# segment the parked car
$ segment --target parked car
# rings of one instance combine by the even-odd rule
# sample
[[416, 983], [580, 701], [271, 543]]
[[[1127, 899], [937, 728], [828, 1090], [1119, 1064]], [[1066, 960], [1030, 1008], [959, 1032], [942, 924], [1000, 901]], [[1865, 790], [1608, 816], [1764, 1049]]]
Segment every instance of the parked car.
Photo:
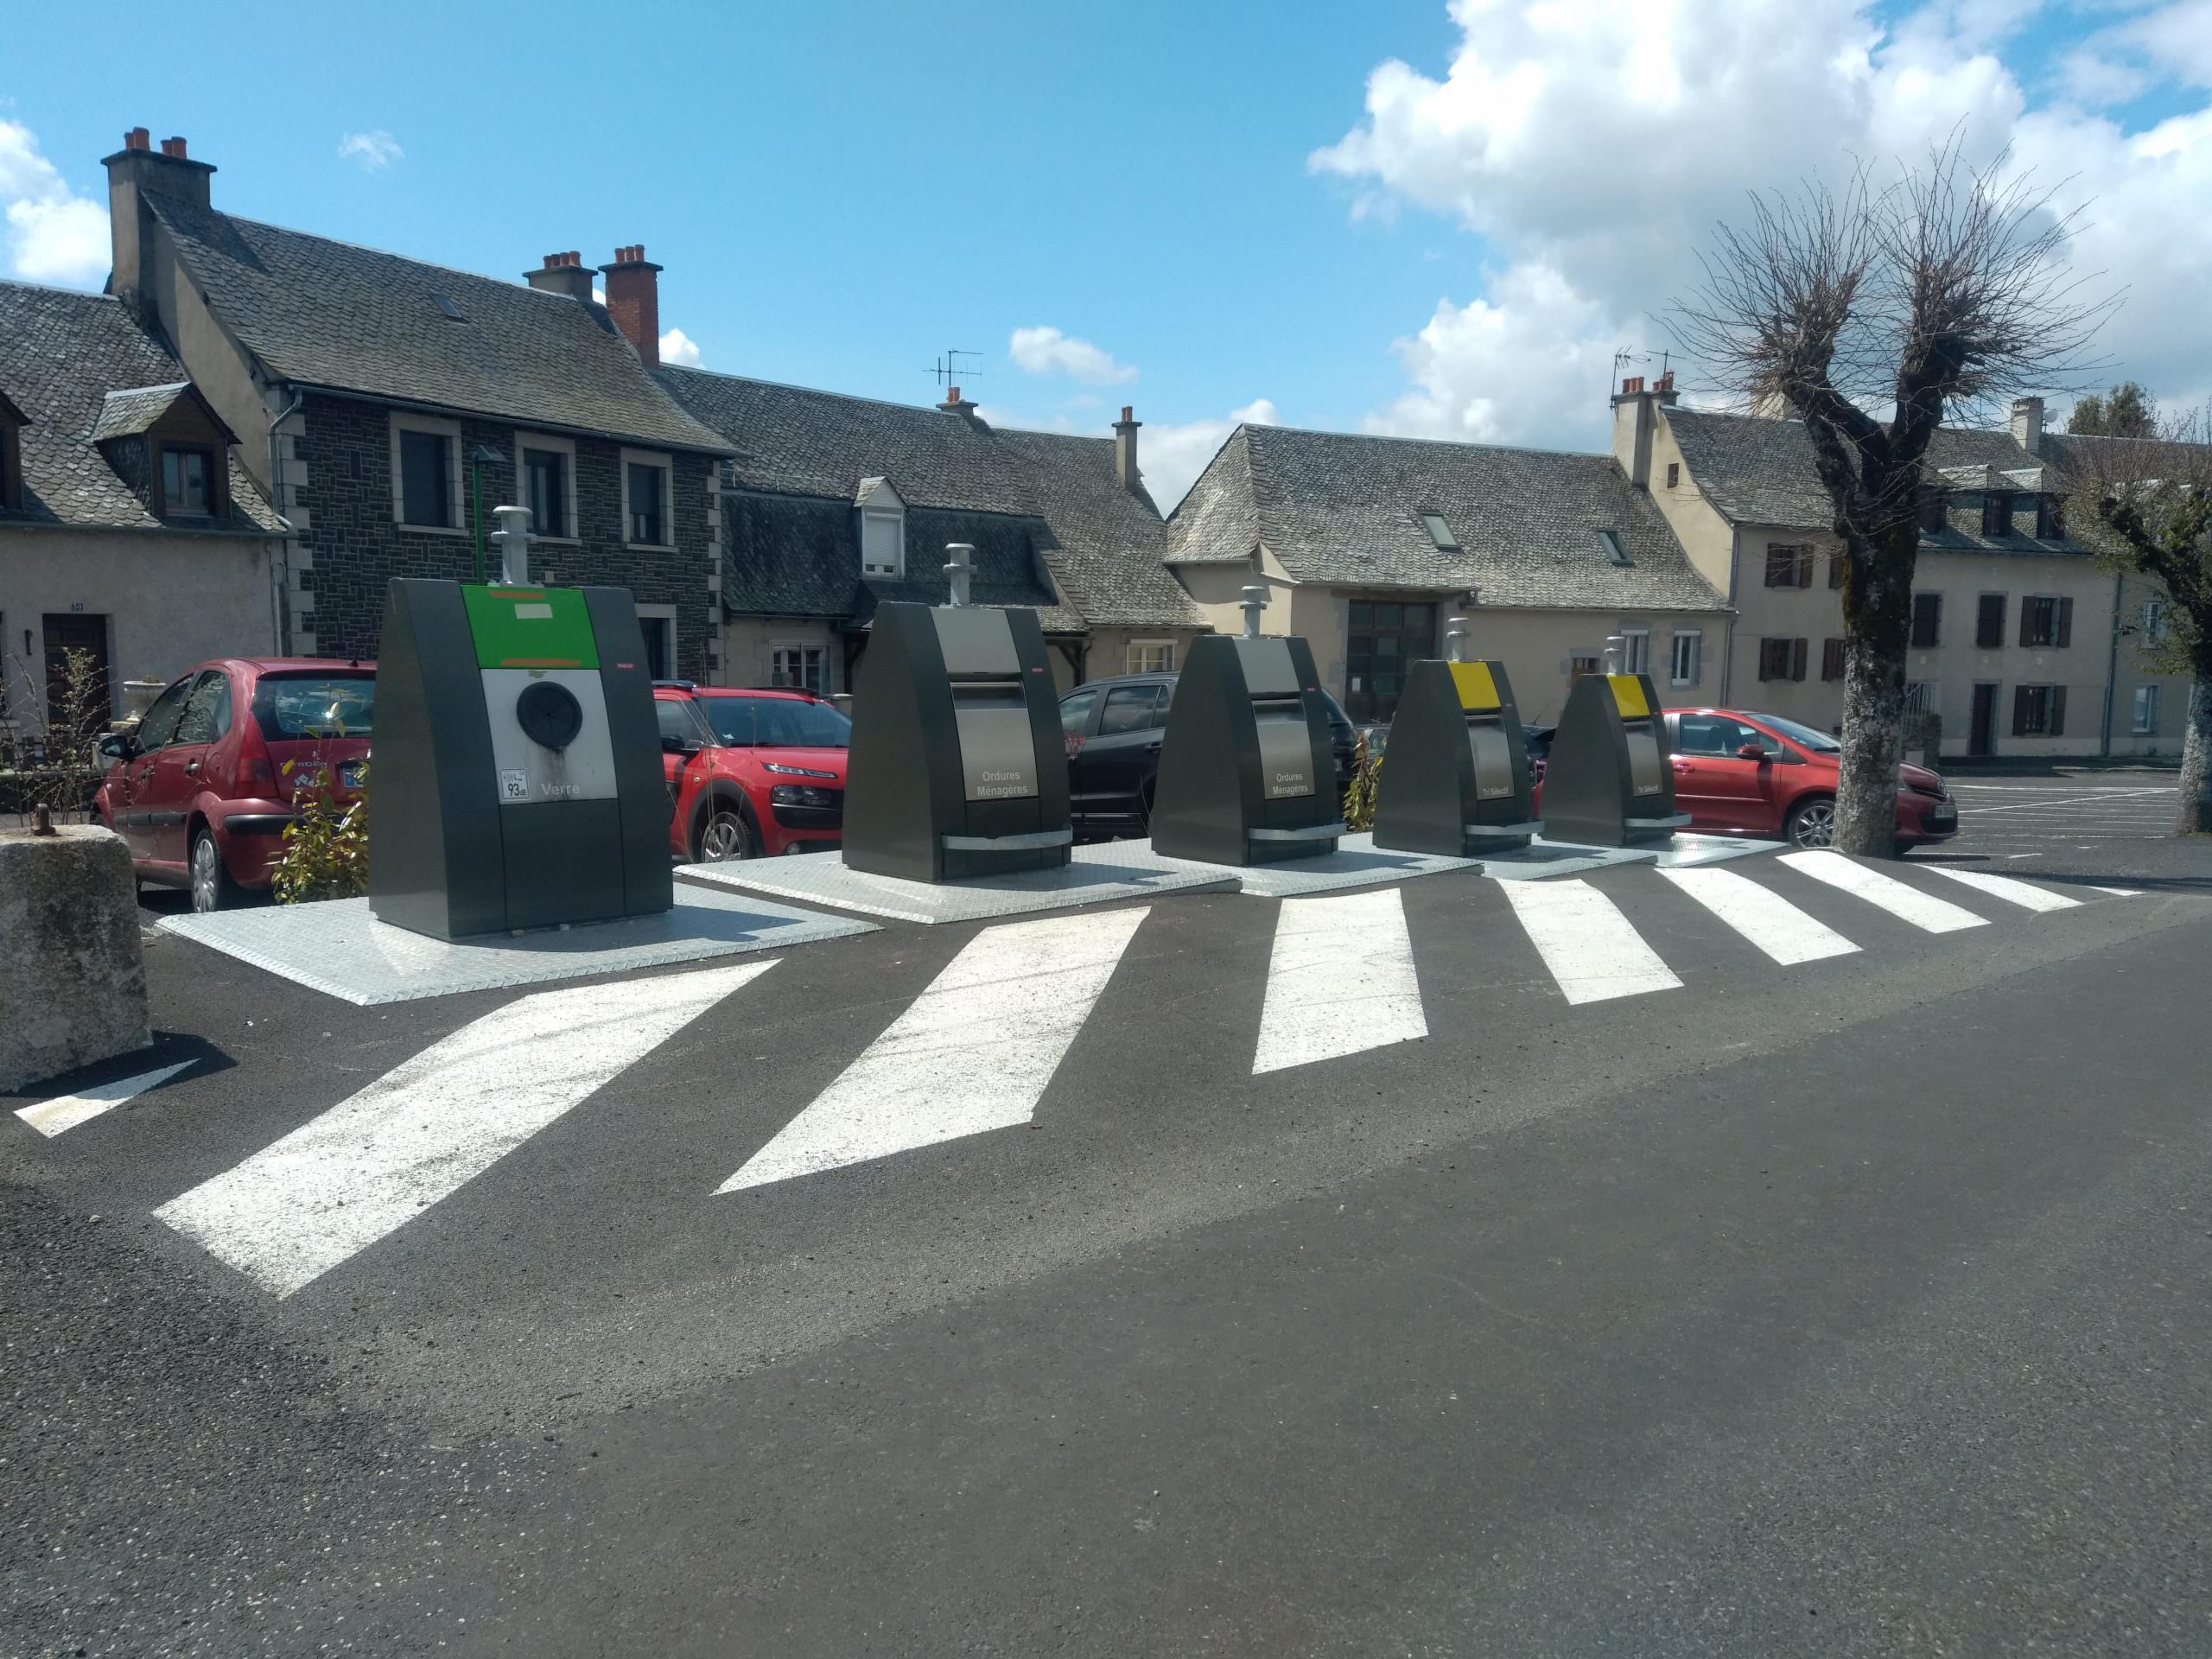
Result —
[[715, 689], [680, 682], [660, 682], [654, 692], [671, 809], [670, 836], [672, 855], [686, 861], [715, 861], [834, 849], [840, 845], [851, 721], [832, 703], [805, 690]]
[[302, 800], [320, 796], [342, 806], [355, 798], [373, 730], [376, 671], [372, 664], [307, 658], [240, 659], [200, 664], [162, 691], [132, 733], [103, 738], [99, 751], [111, 762], [93, 798], [94, 817], [124, 840], [140, 881], [188, 888], [194, 911], [217, 911], [270, 885], [270, 865]]
[[[1061, 698], [1060, 711], [1070, 771], [1071, 820], [1080, 836], [1142, 836], [1147, 832], [1158, 770], [1161, 740], [1178, 677], [1175, 672], [1155, 672], [1094, 680], [1079, 686]], [[1323, 693], [1329, 712], [1338, 798], [1350, 785], [1358, 734], [1348, 715], [1332, 696]]]
[[[1700, 709], [1665, 710], [1677, 811], [1689, 815], [1692, 830], [1783, 839], [1802, 848], [1823, 848], [1832, 843], [1840, 744], [1828, 734], [1776, 715], [1734, 709]], [[1957, 810], [1938, 773], [1908, 763], [1900, 768], [1895, 841], [1899, 849], [1947, 840], [1958, 831]]]

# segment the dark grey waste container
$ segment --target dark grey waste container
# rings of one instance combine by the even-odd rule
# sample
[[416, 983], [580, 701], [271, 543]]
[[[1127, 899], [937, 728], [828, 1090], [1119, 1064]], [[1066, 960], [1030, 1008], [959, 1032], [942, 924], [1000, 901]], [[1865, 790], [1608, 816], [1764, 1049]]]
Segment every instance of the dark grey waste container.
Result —
[[1072, 842], [1066, 760], [1046, 644], [1033, 610], [891, 603], [878, 607], [855, 681], [843, 824], [843, 860], [854, 869], [931, 882], [1065, 865]]
[[1603, 674], [1586, 676], [1573, 685], [1551, 745], [1541, 798], [1545, 834], [1550, 842], [1610, 846], [1669, 838], [1690, 818], [1676, 813], [1666, 730], [1652, 682], [1646, 675]]
[[370, 904], [379, 920], [442, 938], [658, 913], [672, 906], [667, 800], [647, 660], [632, 596], [624, 589], [469, 585], [439, 580], [394, 579], [390, 582], [378, 667], [378, 709], [371, 777]]
[[1385, 757], [1378, 778], [1374, 834], [1376, 846], [1393, 850], [1462, 856], [1524, 847], [1542, 827], [1530, 810], [1531, 781], [1523, 733], [1503, 663], [1426, 660], [1412, 664], [1391, 724]]
[[1201, 637], [1193, 643], [1177, 683], [1163, 738], [1151, 823], [1153, 849], [1169, 856], [1236, 866], [1272, 862], [1328, 853], [1345, 832], [1337, 787], [1328, 714], [1308, 645], [1303, 639]]

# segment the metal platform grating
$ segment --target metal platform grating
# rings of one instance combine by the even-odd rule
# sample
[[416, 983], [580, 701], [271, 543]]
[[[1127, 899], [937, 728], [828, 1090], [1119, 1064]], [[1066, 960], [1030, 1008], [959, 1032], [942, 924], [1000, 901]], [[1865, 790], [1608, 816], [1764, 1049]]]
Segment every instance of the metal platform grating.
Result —
[[1130, 841], [1076, 847], [1067, 867], [931, 884], [851, 870], [836, 854], [681, 867], [680, 874], [704, 880], [909, 922], [938, 924], [992, 919], [1023, 913], [1158, 896], [1164, 893], [1232, 888], [1240, 873], [1226, 868], [1165, 859], [1151, 852], [1148, 842]]
[[674, 908], [662, 915], [448, 943], [377, 921], [365, 899], [165, 918], [162, 929], [357, 1006], [378, 1004], [659, 967], [875, 931], [874, 924], [808, 912], [741, 895], [678, 885]]

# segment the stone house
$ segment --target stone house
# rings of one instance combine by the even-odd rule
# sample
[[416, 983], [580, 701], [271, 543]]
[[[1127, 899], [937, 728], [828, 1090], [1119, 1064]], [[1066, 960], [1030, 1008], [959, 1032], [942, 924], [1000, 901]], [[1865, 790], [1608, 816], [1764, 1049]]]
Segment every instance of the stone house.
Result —
[[[1941, 717], [1944, 756], [2096, 754], [2103, 750], [2114, 582], [2066, 531], [2063, 482], [2010, 431], [1941, 429], [1929, 450], [1937, 485], [1926, 496], [1914, 592], [1908, 665], [1910, 704]], [[1732, 649], [1719, 664], [1714, 700], [1838, 731], [1842, 719], [1843, 634], [1839, 538], [1802, 422], [1681, 409], [1668, 376], [1649, 387], [1633, 377], [1613, 398], [1613, 451], [1625, 473], [1669, 520], [1692, 563], [1738, 613]]]
[[0, 740], [35, 738], [45, 727], [51, 688], [70, 649], [90, 652], [106, 677], [111, 715], [123, 712], [126, 681], [167, 681], [209, 656], [273, 654], [280, 649], [282, 526], [240, 462], [240, 441], [165, 345], [115, 298], [0, 283]]
[[1305, 636], [1325, 683], [1357, 721], [1389, 721], [1395, 710], [1406, 662], [1438, 654], [1446, 616], [1469, 615], [1471, 652], [1504, 662], [1524, 721], [1555, 721], [1574, 678], [1599, 671], [1605, 638], [1622, 634], [1630, 669], [1648, 672], [1670, 707], [1717, 702], [1718, 665], [1728, 660], [1732, 619], [1725, 598], [1692, 564], [1667, 521], [1611, 456], [1240, 425], [1219, 450], [1169, 520], [1167, 561], [1208, 620], [1224, 631], [1238, 626], [1241, 588], [1256, 582], [1270, 589], [1262, 632]]
[[296, 532], [285, 551], [281, 633], [293, 654], [369, 658], [376, 653], [387, 579], [396, 575], [472, 578], [485, 556], [479, 528], [493, 505], [516, 501], [534, 509], [535, 573], [549, 582], [619, 584], [635, 594], [656, 672], [715, 677], [721, 557], [718, 465], [731, 446], [681, 410], [659, 386], [617, 320], [637, 321], [655, 270], [632, 245], [604, 268], [608, 304], [593, 302], [593, 273], [574, 252], [551, 255], [522, 283], [500, 281], [239, 218], [213, 206], [210, 164], [190, 158], [181, 137], [152, 149], [142, 127], [106, 162], [115, 257], [109, 289], [172, 348], [212, 411], [239, 436], [238, 459]]
[[726, 554], [721, 598], [729, 683], [804, 685], [828, 695], [848, 692], [876, 604], [888, 600], [943, 604], [949, 590], [943, 568], [949, 543], [971, 545], [975, 602], [1037, 609], [1060, 688], [1132, 668], [1174, 666], [1206, 622], [1162, 563], [1166, 529], [1136, 468], [1136, 423], [1127, 410], [1113, 439], [995, 429], [955, 388], [938, 408], [898, 404], [664, 365], [655, 372], [672, 397], [734, 450], [720, 480]]

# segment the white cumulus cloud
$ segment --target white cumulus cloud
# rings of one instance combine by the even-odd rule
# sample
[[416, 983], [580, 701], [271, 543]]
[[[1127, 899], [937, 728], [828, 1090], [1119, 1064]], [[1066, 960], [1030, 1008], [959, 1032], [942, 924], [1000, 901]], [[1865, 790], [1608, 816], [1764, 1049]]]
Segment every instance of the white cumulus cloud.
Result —
[[9, 270], [26, 281], [83, 287], [97, 286], [108, 272], [112, 250], [105, 202], [78, 195], [40, 149], [35, 135], [24, 125], [0, 117], [0, 205], [4, 205]]
[[1042, 326], [1015, 328], [1010, 337], [1009, 353], [1016, 365], [1030, 373], [1063, 372], [1083, 383], [1091, 385], [1116, 385], [1134, 380], [1139, 372], [1135, 366], [1122, 364], [1090, 341], [1066, 334], [1056, 327]]
[[378, 130], [349, 133], [342, 137], [336, 153], [342, 159], [352, 161], [364, 171], [375, 172], [385, 170], [404, 157], [404, 149], [389, 130]]
[[1741, 221], [1746, 192], [1847, 179], [1855, 162], [1912, 163], [1955, 133], [1970, 163], [1985, 164], [2005, 149], [2065, 207], [2088, 204], [2071, 256], [2080, 273], [2130, 290], [2098, 350], [2177, 404], [2199, 401], [2212, 386], [2212, 334], [2193, 325], [2212, 242], [2212, 105], [2133, 133], [2097, 111], [2142, 86], [2205, 85], [2212, 0], [2181, 0], [2124, 15], [2062, 65], [2037, 62], [2019, 30], [2036, 9], [2030, 0], [1934, 0], [1899, 15], [1869, 0], [1708, 0], [1678, 7], [1634, 0], [1452, 0], [1460, 39], [1440, 76], [1393, 60], [1369, 74], [1363, 118], [1338, 142], [1312, 155], [1313, 171], [1345, 181], [1356, 219], [1394, 203], [1444, 216], [1483, 238], [1490, 263], [1480, 292], [1447, 296], [1395, 348], [1408, 374], [1408, 391], [1369, 416], [1373, 429], [1598, 448], [1605, 441], [1607, 382], [1615, 350], [1649, 354], [1665, 343], [1667, 304], [1699, 281], [1694, 256], [1717, 220]]
[[683, 366], [698, 366], [702, 360], [700, 347], [679, 328], [671, 328], [660, 334], [658, 340], [659, 355], [662, 363]]

